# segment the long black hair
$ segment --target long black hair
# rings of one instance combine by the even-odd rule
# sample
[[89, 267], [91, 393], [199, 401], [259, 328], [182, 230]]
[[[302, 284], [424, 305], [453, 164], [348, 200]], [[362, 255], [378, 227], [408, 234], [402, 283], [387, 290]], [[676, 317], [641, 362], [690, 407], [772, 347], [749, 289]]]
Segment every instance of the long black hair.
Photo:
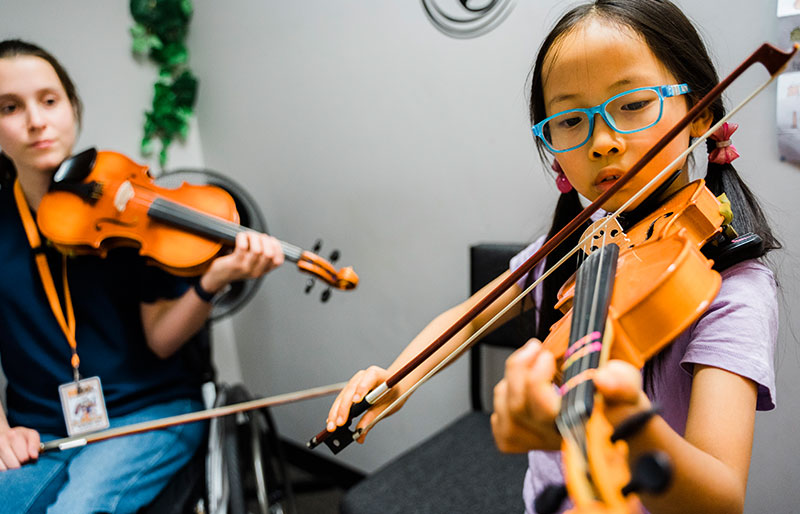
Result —
[[[546, 118], [543, 91], [544, 60], [555, 43], [582, 23], [591, 19], [599, 19], [628, 28], [641, 37], [656, 57], [679, 82], [689, 84], [690, 92], [686, 97], [690, 108], [716, 85], [719, 79], [706, 47], [692, 23], [681, 10], [668, 0], [598, 0], [573, 8], [558, 21], [542, 43], [532, 73], [529, 114], [532, 125]], [[705, 178], [707, 187], [717, 196], [725, 192], [731, 202], [734, 215], [733, 227], [739, 234], [754, 233], [763, 240], [763, 248], [755, 257], [762, 257], [770, 251], [781, 247], [779, 241], [775, 238], [762, 210], [753, 194], [741, 179], [732, 165], [709, 163]], [[539, 314], [537, 324], [534, 315], [529, 320], [536, 337], [542, 340], [548, 335], [550, 326], [560, 318], [561, 314], [553, 309], [559, 288], [575, 270], [577, 263], [573, 255], [572, 262], [562, 266], [543, 281], [542, 304], [535, 307]], [[561, 196], [556, 206], [551, 227], [547, 237], [552, 237], [583, 209], [574, 190]], [[546, 265], [548, 269], [578, 243], [581, 231], [577, 230], [569, 239], [547, 257]], [[715, 123], [725, 115], [725, 108], [721, 98], [714, 101], [709, 108]], [[547, 164], [550, 158], [542, 142], [537, 137], [536, 144], [542, 161]]]

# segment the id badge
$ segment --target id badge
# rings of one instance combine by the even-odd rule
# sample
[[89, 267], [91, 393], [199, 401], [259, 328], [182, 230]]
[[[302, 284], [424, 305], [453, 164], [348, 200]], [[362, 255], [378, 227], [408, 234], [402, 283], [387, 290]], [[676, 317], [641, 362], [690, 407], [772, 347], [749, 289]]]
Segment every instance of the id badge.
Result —
[[92, 377], [80, 380], [77, 384], [73, 382], [66, 383], [59, 386], [59, 391], [64, 417], [66, 423], [68, 435], [72, 436], [103, 429], [108, 428], [109, 422], [99, 377]]

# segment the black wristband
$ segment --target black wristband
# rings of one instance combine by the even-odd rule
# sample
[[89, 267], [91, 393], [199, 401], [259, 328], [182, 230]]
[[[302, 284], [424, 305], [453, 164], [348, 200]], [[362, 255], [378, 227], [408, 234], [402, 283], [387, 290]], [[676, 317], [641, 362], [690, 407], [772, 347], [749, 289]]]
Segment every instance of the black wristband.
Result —
[[203, 288], [199, 280], [194, 282], [194, 289], [199, 298], [205, 302], [210, 303], [214, 297], [216, 293], [211, 293]]

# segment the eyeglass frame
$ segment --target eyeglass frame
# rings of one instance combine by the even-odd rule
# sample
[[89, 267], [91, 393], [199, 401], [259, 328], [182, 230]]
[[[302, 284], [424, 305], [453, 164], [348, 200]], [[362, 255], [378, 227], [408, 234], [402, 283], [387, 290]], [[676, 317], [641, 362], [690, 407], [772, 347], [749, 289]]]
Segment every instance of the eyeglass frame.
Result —
[[[615, 95], [593, 108], [579, 108], [566, 110], [555, 114], [535, 124], [531, 128], [535, 136], [540, 138], [548, 149], [554, 153], [562, 153], [576, 149], [586, 144], [593, 135], [595, 115], [599, 114], [610, 129], [622, 134], [628, 134], [645, 130], [657, 124], [663, 115], [663, 109], [664, 99], [678, 96], [691, 92], [687, 83], [680, 84], [655, 86], [635, 88]], [[659, 114], [656, 120], [647, 126], [633, 130], [619, 130], [606, 111], [606, 105], [618, 98], [628, 94], [644, 90], [651, 90], [656, 92], [659, 98], [660, 104]], [[571, 112], [579, 112], [587, 115], [589, 122], [589, 127], [586, 139], [579, 144], [569, 148], [561, 150], [553, 149], [544, 136], [543, 129], [545, 124], [555, 118]]]

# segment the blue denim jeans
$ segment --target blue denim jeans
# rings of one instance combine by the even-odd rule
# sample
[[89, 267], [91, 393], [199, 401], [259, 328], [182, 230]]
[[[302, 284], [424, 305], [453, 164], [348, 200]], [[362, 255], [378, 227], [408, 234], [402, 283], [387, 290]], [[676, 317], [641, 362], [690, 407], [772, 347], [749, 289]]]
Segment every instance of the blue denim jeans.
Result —
[[[104, 441], [65, 451], [53, 451], [40, 455], [38, 461], [24, 465], [19, 469], [0, 472], [0, 514], [43, 513], [54, 514], [133, 513], [153, 500], [173, 475], [187, 463], [205, 440], [206, 422], [196, 422]], [[201, 402], [183, 399], [148, 407], [133, 413], [110, 420], [111, 428], [203, 409]], [[42, 434], [42, 441], [56, 438]]]

